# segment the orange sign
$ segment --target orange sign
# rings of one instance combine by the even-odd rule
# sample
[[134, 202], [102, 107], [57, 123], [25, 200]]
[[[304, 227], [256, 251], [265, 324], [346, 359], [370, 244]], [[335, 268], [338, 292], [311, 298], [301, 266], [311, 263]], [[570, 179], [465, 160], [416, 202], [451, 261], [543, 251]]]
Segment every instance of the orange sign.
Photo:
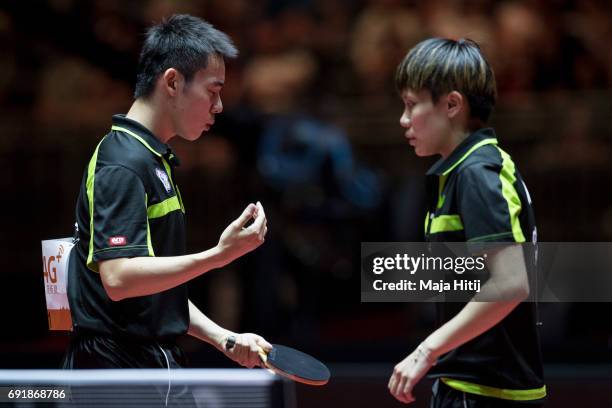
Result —
[[61, 238], [63, 239], [42, 240], [42, 257], [44, 282], [49, 328], [51, 330], [72, 330], [72, 323], [67, 294], [68, 262], [70, 253], [74, 245], [71, 238]]

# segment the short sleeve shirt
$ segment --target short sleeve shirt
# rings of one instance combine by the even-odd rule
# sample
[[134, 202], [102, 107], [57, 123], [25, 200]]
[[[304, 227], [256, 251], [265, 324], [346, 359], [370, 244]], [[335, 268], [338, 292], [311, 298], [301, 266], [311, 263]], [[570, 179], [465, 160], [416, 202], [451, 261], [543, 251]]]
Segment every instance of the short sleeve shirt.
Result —
[[[468, 242], [468, 248], [477, 253], [484, 242], [522, 242], [535, 241], [537, 236], [532, 203], [523, 180], [510, 156], [498, 147], [498, 142], [494, 130], [489, 128], [474, 132], [447, 157], [434, 164], [427, 174], [428, 211], [425, 222], [425, 235], [428, 242]], [[504, 389], [531, 389], [543, 386], [543, 374], [534, 303], [521, 303], [502, 321], [484, 333], [441, 357], [438, 363], [430, 373], [435, 377], [446, 377]], [[465, 303], [438, 303], [438, 316], [440, 325], [451, 319], [464, 307]], [[528, 251], [524, 251], [527, 269], [535, 268], [535, 257]]]
[[97, 146], [85, 170], [76, 206], [76, 218], [79, 231], [79, 241], [72, 253], [69, 268], [68, 293], [75, 331], [81, 330], [129, 337], [133, 336], [151, 339], [165, 339], [178, 336], [187, 331], [189, 321], [187, 289], [185, 284], [156, 294], [115, 301], [111, 300], [104, 289], [98, 271], [98, 263], [102, 260], [148, 256], [176, 256], [185, 254], [185, 212], [179, 190], [174, 180], [174, 169], [179, 161], [168, 145], [162, 143], [144, 126], [121, 115], [114, 115], [112, 129]]
[[471, 243], [484, 242], [523, 242], [536, 240], [535, 219], [530, 198], [523, 180], [510, 156], [498, 146], [498, 142], [493, 129], [486, 128], [472, 134], [456, 148], [448, 158], [439, 161], [427, 172], [428, 212], [424, 228], [427, 241], [466, 241]]

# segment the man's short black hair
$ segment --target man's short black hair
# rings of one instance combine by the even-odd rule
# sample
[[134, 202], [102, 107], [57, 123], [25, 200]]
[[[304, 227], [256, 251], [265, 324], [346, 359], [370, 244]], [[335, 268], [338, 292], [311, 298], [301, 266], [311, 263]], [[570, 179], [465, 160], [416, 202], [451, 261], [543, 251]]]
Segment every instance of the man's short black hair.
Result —
[[233, 58], [237, 56], [238, 52], [231, 40], [226, 34], [216, 29], [212, 25], [197, 17], [181, 14], [183, 15], [174, 15], [149, 28], [139, 58], [134, 98], [149, 97], [154, 89], [158, 76], [170, 68], [176, 68], [185, 78], [188, 83], [198, 70], [206, 68], [209, 61], [210, 56], [216, 55], [222, 58]]

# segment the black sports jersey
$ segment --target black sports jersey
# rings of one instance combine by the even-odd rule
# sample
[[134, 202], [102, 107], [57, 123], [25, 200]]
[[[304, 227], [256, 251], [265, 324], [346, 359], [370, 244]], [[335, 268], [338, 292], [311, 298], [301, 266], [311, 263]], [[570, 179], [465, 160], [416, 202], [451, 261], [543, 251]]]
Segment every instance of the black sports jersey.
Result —
[[[437, 162], [427, 173], [428, 211], [425, 223], [426, 240], [432, 242], [467, 242], [472, 251], [478, 251], [480, 242], [517, 242], [536, 241], [537, 236], [534, 215], [527, 189], [510, 156], [497, 146], [497, 140], [493, 129], [482, 129], [473, 133], [454, 150], [450, 156]], [[431, 372], [432, 376], [448, 380], [447, 385], [463, 391], [479, 393], [473, 390], [479, 385], [509, 390], [510, 395], [526, 396], [532, 399], [542, 398], [545, 393], [539, 338], [537, 326], [535, 304], [524, 302], [517, 306], [506, 318], [484, 333], [441, 357]], [[438, 316], [441, 324], [451, 319], [464, 307], [465, 303], [438, 303]], [[532, 270], [535, 266], [534, 253], [529, 250], [524, 250], [527, 269]], [[513, 390], [518, 390], [518, 394], [511, 394]]]
[[102, 284], [98, 270], [98, 262], [106, 259], [152, 256], [175, 256], [185, 254], [185, 230], [184, 207], [174, 179], [173, 169], [179, 162], [168, 146], [162, 143], [146, 128], [122, 115], [114, 115], [112, 129], [98, 145], [84, 173], [76, 208], [79, 241], [72, 252], [69, 266], [68, 295], [75, 332], [83, 331], [128, 337], [143, 337], [149, 339], [169, 339], [187, 332], [189, 320], [187, 288], [185, 284], [156, 294], [114, 301], [109, 298]]

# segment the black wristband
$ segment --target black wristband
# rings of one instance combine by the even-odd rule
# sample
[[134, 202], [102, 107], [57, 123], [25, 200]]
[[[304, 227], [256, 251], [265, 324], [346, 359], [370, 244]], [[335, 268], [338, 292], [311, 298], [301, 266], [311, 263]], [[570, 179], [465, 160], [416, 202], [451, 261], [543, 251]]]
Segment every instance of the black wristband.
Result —
[[230, 335], [227, 339], [226, 341], [225, 348], [227, 351], [231, 351], [234, 346], [235, 346], [236, 342], [236, 338], [234, 335]]

